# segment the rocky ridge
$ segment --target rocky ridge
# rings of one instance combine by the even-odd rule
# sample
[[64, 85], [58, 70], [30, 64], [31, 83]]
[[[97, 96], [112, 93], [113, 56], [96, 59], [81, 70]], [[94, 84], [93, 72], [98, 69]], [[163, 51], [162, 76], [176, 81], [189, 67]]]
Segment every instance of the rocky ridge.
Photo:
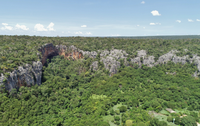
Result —
[[[33, 65], [27, 64], [24, 66], [19, 66], [17, 70], [10, 72], [8, 77], [6, 77], [2, 74], [1, 73], [0, 80], [0, 85], [5, 85], [6, 90], [10, 91], [14, 88], [19, 88], [22, 86], [29, 86], [37, 84], [37, 85], [41, 85], [42, 69], [43, 65], [45, 65], [46, 61], [54, 56], [61, 55], [68, 59], [77, 60], [85, 57], [86, 58], [96, 58], [98, 53], [100, 54], [100, 61], [103, 62], [105, 69], [109, 71], [111, 75], [116, 74], [118, 70], [121, 66], [121, 62], [119, 61], [124, 61], [124, 65], [126, 66], [130, 66], [132, 64], [138, 64], [139, 68], [143, 64], [149, 67], [152, 67], [159, 64], [164, 64], [170, 61], [174, 62], [175, 63], [180, 63], [185, 64], [186, 62], [193, 63], [197, 66], [199, 72], [195, 72], [194, 76], [197, 77], [200, 70], [200, 59], [197, 55], [193, 55], [192, 59], [191, 57], [190, 59], [188, 55], [181, 57], [175, 55], [179, 51], [173, 50], [172, 50], [166, 54], [163, 55], [159, 57], [157, 61], [155, 62], [154, 56], [147, 56], [147, 54], [146, 50], [143, 50], [137, 51], [137, 57], [133, 58], [131, 58], [127, 62], [128, 54], [123, 50], [115, 49], [109, 50], [111, 51], [105, 50], [101, 50], [89, 52], [90, 51], [84, 51], [79, 49], [72, 45], [73, 46], [58, 45], [54, 46], [54, 45], [50, 43], [44, 45], [40, 48], [38, 50], [41, 54], [41, 61], [33, 62]], [[90, 66], [94, 71], [98, 70], [98, 61], [94, 61]]]

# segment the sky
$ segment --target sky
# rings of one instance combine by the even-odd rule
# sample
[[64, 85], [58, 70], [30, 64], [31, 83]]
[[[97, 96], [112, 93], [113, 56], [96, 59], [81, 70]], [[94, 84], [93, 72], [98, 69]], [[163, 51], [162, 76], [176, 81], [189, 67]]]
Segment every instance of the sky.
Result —
[[0, 9], [0, 35], [15, 35], [58, 36], [145, 36], [168, 35], [200, 35], [200, 0], [130, 0], [1, 0]]

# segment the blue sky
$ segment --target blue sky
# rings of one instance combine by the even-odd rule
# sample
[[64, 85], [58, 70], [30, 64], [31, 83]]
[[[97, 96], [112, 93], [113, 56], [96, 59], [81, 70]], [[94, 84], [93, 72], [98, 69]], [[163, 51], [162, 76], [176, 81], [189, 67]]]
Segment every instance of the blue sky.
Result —
[[120, 36], [140, 36], [163, 35], [200, 35], [200, 0], [130, 0], [31, 0], [1, 0], [0, 9], [0, 35], [28, 35], [51, 36]]

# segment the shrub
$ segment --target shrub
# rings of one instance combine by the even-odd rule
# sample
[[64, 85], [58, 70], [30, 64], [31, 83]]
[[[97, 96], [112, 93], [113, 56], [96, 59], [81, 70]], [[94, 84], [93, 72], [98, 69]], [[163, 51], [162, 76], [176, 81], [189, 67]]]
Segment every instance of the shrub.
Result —
[[118, 116], [120, 113], [120, 111], [119, 110], [115, 110], [115, 112]]
[[172, 122], [173, 120], [172, 116], [168, 116], [167, 119], [168, 122]]
[[181, 119], [180, 124], [184, 126], [197, 126], [195, 119], [196, 118], [194, 118], [190, 116], [186, 116], [182, 118]]
[[126, 120], [126, 124], [125, 122], [126, 126], [132, 126], [133, 125], [133, 121], [131, 120]]
[[112, 109], [111, 108], [110, 115], [114, 115], [115, 113], [116, 112]]
[[122, 106], [120, 107], [119, 108], [120, 112], [124, 112], [127, 111], [127, 107], [126, 106]]
[[120, 117], [119, 116], [115, 116], [114, 119], [115, 121], [119, 121], [120, 119]]
[[116, 125], [120, 125], [120, 122], [118, 121], [115, 122]]

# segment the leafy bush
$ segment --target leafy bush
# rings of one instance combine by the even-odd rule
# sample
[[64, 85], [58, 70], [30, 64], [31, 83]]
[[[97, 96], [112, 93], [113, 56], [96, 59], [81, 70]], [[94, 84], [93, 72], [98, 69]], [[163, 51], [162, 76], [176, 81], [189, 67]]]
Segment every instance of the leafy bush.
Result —
[[127, 111], [127, 107], [125, 106], [121, 106], [120, 108], [119, 106], [119, 111], [122, 112], [126, 112]]
[[186, 116], [182, 118], [181, 119], [180, 124], [184, 126], [197, 126], [197, 124], [195, 118], [194, 118], [190, 116]]
[[114, 119], [115, 121], [119, 121], [120, 119], [120, 117], [119, 116], [115, 116]]

